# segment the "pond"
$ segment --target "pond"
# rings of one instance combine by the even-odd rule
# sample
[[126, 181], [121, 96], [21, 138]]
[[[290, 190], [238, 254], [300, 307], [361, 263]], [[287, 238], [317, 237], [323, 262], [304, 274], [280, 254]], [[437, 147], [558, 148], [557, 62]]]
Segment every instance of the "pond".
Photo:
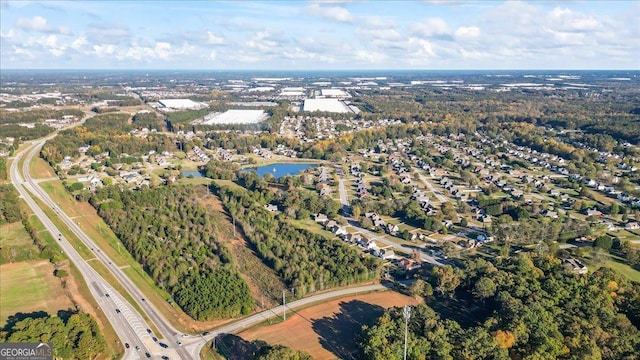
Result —
[[201, 177], [203, 177], [201, 173], [198, 171], [183, 171], [182, 174], [182, 176], [186, 178], [187, 177], [191, 176], [196, 178]]
[[309, 168], [314, 168], [318, 165], [314, 164], [302, 163], [277, 163], [259, 167], [255, 167], [246, 169], [246, 170], [251, 171], [256, 171], [258, 175], [263, 176], [268, 173], [272, 174], [275, 178], [279, 178], [288, 175], [295, 175]]

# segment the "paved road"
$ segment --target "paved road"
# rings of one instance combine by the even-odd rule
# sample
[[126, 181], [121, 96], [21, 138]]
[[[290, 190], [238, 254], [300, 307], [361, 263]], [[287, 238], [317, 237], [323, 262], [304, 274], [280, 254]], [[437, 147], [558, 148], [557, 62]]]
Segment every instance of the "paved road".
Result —
[[343, 214], [345, 215], [349, 214], [349, 210], [350, 204], [349, 204], [347, 192], [344, 177], [343, 171], [341, 167], [336, 167], [336, 172], [339, 177], [339, 189], [340, 201], [343, 206]]
[[403, 252], [411, 254], [414, 248], [418, 248], [420, 256], [423, 261], [439, 266], [443, 266], [446, 265], [438, 260], [440, 259], [428, 255], [422, 251], [425, 247], [424, 246], [414, 245], [412, 247], [400, 244], [393, 241], [387, 239], [379, 234], [363, 228], [361, 228], [356, 220], [351, 218], [347, 218], [348, 222], [350, 226], [356, 228], [356, 231], [362, 234], [369, 239], [372, 239], [376, 241], [384, 244], [387, 246], [393, 247], [395, 250], [399, 250]]
[[[132, 282], [93, 242], [72, 219], [59, 209], [53, 201], [30, 176], [28, 170], [28, 165], [33, 156], [37, 153], [46, 140], [54, 136], [50, 136], [36, 142], [19, 155], [27, 154], [22, 169], [24, 178], [17, 172], [18, 156], [12, 164], [12, 179], [23, 192], [27, 189], [44, 203], [55, 211], [57, 215], [67, 226], [94, 254], [97, 260], [102, 261], [105, 266], [137, 302], [161, 333], [157, 334], [149, 334], [143, 318], [118, 294], [99, 275], [93, 276], [89, 270], [83, 276], [89, 285], [95, 281], [99, 286], [90, 286], [94, 291], [105, 289], [105, 293], [110, 293], [109, 300], [115, 304], [112, 313], [106, 312], [107, 317], [115, 316], [115, 306], [120, 306], [120, 315], [127, 320], [130, 329], [114, 327], [119, 336], [127, 338], [123, 341], [130, 344], [133, 349], [137, 344], [144, 351], [148, 351], [154, 355], [167, 355], [171, 358], [191, 359], [188, 353], [176, 344], [178, 332], [164, 319], [153, 305], [147, 301], [141, 301], [145, 296]], [[42, 221], [50, 223], [53, 234], [60, 234], [35, 202], [31, 200], [35, 212], [39, 212], [43, 217]], [[73, 260], [77, 267], [87, 267], [96, 273], [79, 255]], [[158, 338], [169, 347], [164, 349], [151, 339], [152, 335]], [[70, 244], [61, 237], [61, 243], [75, 251]], [[129, 350], [127, 357], [138, 358], [139, 354], [133, 353]], [[31, 199], [25, 191], [20, 194], [27, 199]]]
[[[142, 352], [148, 351], [143, 337], [149, 337], [138, 315], [124, 302], [119, 294], [111, 288], [105, 280], [90, 266], [85, 262], [73, 246], [62, 236], [57, 236], [62, 250], [78, 269], [86, 282], [91, 293], [100, 307], [96, 311], [103, 311], [120, 339], [120, 343], [129, 343], [131, 347], [125, 351], [124, 359], [138, 359], [134, 346], [139, 346]], [[50, 233], [55, 237], [61, 233], [31, 197], [28, 192], [33, 190], [32, 186], [19, 174], [18, 163], [24, 154], [38, 148], [42, 141], [26, 148], [17, 155], [11, 165], [10, 172], [11, 179], [21, 196]], [[25, 159], [24, 168], [28, 168], [28, 163]], [[120, 311], [119, 315], [116, 310]], [[108, 298], [105, 294], [109, 294]]]
[[[207, 341], [211, 340], [220, 334], [230, 334], [237, 333], [267, 320], [278, 316], [282, 316], [284, 308], [281, 304], [280, 306], [267, 310], [223, 326], [217, 329], [206, 336], [192, 337], [185, 339], [184, 343], [190, 354], [193, 358], [197, 358], [202, 348]], [[374, 284], [342, 289], [319, 294], [291, 302], [286, 304], [287, 312], [287, 318], [294, 313], [288, 310], [319, 302], [346, 296], [375, 291], [387, 290], [388, 288], [381, 284]]]
[[422, 174], [418, 171], [418, 174], [420, 179], [425, 185], [428, 189], [430, 191], [437, 197], [441, 204], [449, 201], [449, 198], [445, 196], [439, 191], [435, 189], [435, 188], [429, 180]]

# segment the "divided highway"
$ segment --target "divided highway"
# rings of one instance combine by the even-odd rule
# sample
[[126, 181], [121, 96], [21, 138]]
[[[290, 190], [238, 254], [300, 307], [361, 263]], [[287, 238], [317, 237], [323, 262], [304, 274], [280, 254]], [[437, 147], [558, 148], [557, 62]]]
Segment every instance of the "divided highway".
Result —
[[[164, 355], [177, 359], [192, 359], [183, 348], [176, 346], [178, 332], [166, 322], [152, 304], [146, 301], [137, 301], [162, 334], [154, 335], [161, 339], [154, 341], [146, 323], [140, 314], [119, 294], [90, 266], [86, 262], [62, 235], [58, 235], [59, 244], [80, 271], [94, 297], [108, 318], [123, 343], [127, 343], [131, 346], [126, 350], [124, 359], [131, 359], [144, 358], [146, 351], [155, 358]], [[54, 136], [50, 136], [35, 142], [16, 155], [11, 165], [10, 173], [11, 179], [20, 194], [49, 231], [54, 236], [61, 233], [32, 198], [29, 192], [55, 211], [57, 215], [68, 227], [94, 254], [118, 280], [134, 299], [140, 299], [144, 298], [142, 293], [131, 281], [93, 242], [72, 219], [62, 212], [42, 189], [31, 178], [28, 170], [29, 162], [45, 142]], [[26, 154], [23, 166], [20, 170], [18, 164], [20, 160]], [[159, 342], [166, 344], [167, 348], [160, 347]]]
[[[72, 262], [76, 265], [87, 284], [90, 291], [116, 332], [122, 343], [127, 343], [131, 346], [125, 349], [124, 360], [146, 358], [145, 353], [156, 359], [165, 356], [171, 359], [199, 359], [199, 353], [207, 341], [222, 333], [235, 333], [282, 314], [283, 310], [282, 305], [227, 324], [204, 336], [192, 336], [182, 335], [166, 320], [152, 303], [144, 300], [145, 296], [137, 287], [85, 233], [71, 218], [60, 209], [48, 195], [30, 176], [28, 168], [31, 160], [44, 144], [48, 140], [56, 135], [52, 135], [34, 142], [16, 155], [10, 169], [11, 180], [22, 197], [51, 234], [59, 239], [59, 244]], [[82, 258], [72, 244], [67, 240], [34, 200], [32, 196], [51, 208], [57, 216], [82, 242], [95, 256], [94, 261], [100, 261], [112, 274], [138, 304], [160, 332], [160, 334], [153, 334], [142, 316], [101, 276]], [[383, 285], [375, 284], [331, 291], [291, 302], [287, 306], [288, 310], [333, 298], [386, 289]], [[21, 169], [17, 166], [24, 156], [24, 161]], [[184, 344], [178, 347], [178, 341]]]

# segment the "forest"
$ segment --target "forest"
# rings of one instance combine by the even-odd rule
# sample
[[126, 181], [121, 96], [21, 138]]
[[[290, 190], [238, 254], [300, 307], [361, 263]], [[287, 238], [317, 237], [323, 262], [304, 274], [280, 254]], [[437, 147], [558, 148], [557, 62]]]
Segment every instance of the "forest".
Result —
[[[637, 359], [640, 352], [640, 284], [632, 282], [611, 269], [603, 268], [585, 275], [576, 275], [562, 265], [561, 260], [551, 255], [520, 254], [513, 257], [492, 262], [481, 259], [466, 260], [462, 268], [436, 267], [422, 275], [426, 282], [414, 287], [419, 295], [425, 295], [427, 305], [413, 306], [408, 324], [408, 359]], [[367, 359], [402, 359], [404, 343], [404, 320], [401, 308], [394, 308], [385, 312], [373, 326], [363, 329], [362, 352]], [[435, 294], [422, 289], [433, 289]]]
[[44, 342], [49, 342], [53, 345], [52, 354], [55, 359], [93, 359], [100, 353], [106, 350], [106, 343], [95, 320], [89, 314], [67, 313], [62, 311], [56, 316], [49, 316], [28, 317], [11, 323], [6, 327], [6, 331], [0, 332], [0, 342], [29, 342], [33, 343]]
[[379, 260], [371, 257], [361, 258], [358, 252], [336, 239], [329, 239], [324, 236], [293, 226], [284, 215], [275, 215], [264, 208], [264, 200], [272, 197], [270, 190], [258, 188], [252, 191], [236, 187], [212, 185], [212, 191], [220, 197], [225, 207], [240, 225], [248, 241], [256, 250], [261, 259], [279, 275], [289, 286], [295, 288], [295, 295], [299, 296], [327, 288], [346, 285], [377, 278], [381, 265]]
[[206, 207], [207, 196], [211, 196], [206, 187], [177, 186], [138, 190], [121, 190], [113, 185], [98, 190], [89, 200], [101, 216], [123, 243], [136, 260], [142, 264], [145, 270], [160, 287], [168, 290], [176, 302], [184, 311], [197, 320], [206, 320], [235, 317], [250, 313], [254, 305], [247, 283], [239, 276], [229, 250], [218, 239], [217, 217], [222, 215]]

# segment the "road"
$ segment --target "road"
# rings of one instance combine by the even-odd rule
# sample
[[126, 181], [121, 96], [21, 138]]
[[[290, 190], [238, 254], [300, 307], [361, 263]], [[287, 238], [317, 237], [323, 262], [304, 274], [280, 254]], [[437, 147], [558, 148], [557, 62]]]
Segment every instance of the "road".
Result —
[[[283, 305], [267, 310], [223, 326], [205, 336], [191, 337], [184, 340], [185, 347], [193, 358], [197, 358], [202, 348], [206, 343], [220, 334], [230, 334], [237, 333], [267, 320], [278, 316], [282, 316], [284, 309]], [[336, 298], [375, 291], [387, 290], [388, 288], [381, 284], [374, 284], [342, 289], [319, 294], [291, 302], [286, 304], [287, 310], [293, 309], [309, 305], [314, 303]], [[286, 315], [293, 314], [293, 312], [288, 311]]]
[[[134, 346], [138, 345], [143, 353], [148, 350], [143, 336], [149, 337], [139, 315], [133, 311], [117, 292], [112, 289], [107, 282], [90, 266], [84, 260], [64, 236], [58, 236], [59, 244], [62, 250], [78, 269], [87, 284], [89, 289], [99, 306], [98, 311], [102, 310], [119, 337], [121, 343], [129, 343], [131, 347], [125, 351], [124, 359], [138, 359]], [[10, 169], [10, 177], [19, 193], [48, 231], [55, 237], [60, 232], [28, 193], [33, 190], [30, 184], [25, 182], [24, 178], [19, 174], [18, 163], [25, 153], [38, 149], [42, 141], [26, 148], [15, 157]], [[29, 167], [26, 160], [24, 167]], [[119, 308], [120, 314], [115, 312]], [[108, 298], [105, 294], [109, 294]]]
[[[146, 323], [142, 317], [121, 295], [114, 291], [104, 279], [93, 270], [64, 237], [59, 236], [60, 244], [73, 262], [79, 268], [92, 293], [110, 320], [122, 342], [130, 343], [131, 347], [125, 355], [125, 359], [140, 357], [134, 349], [136, 345], [140, 347], [142, 352], [147, 351], [155, 356], [166, 355], [172, 358], [190, 359], [188, 353], [180, 347], [176, 346], [178, 332], [165, 320], [150, 302], [138, 300], [138, 304], [159, 330], [160, 334], [148, 334]], [[42, 210], [29, 195], [28, 190], [46, 205], [55, 211], [57, 215], [65, 224], [104, 265], [122, 285], [134, 299], [141, 299], [145, 297], [141, 291], [136, 287], [120, 268], [116, 266], [82, 230], [76, 223], [63, 212], [29, 175], [28, 167], [31, 160], [45, 142], [56, 135], [52, 135], [33, 143], [16, 156], [11, 167], [11, 178], [21, 195], [53, 235], [62, 233], [53, 224]], [[169, 346], [165, 350], [152, 340], [153, 335]], [[21, 175], [17, 166], [20, 158], [26, 154]], [[116, 313], [115, 308], [119, 308], [120, 314]], [[104, 294], [100, 294], [99, 290], [104, 290]], [[108, 292], [109, 297], [104, 296]]]
[[341, 167], [336, 166], [336, 172], [339, 177], [339, 189], [340, 201], [343, 206], [343, 215], [347, 216], [349, 213], [349, 209], [350, 205], [348, 199], [346, 187], [344, 180], [344, 176], [343, 171]]
[[437, 197], [440, 203], [445, 203], [449, 201], [450, 200], [439, 191], [435, 189], [435, 188], [428, 179], [424, 175], [419, 172], [418, 173], [420, 179], [428, 189], [430, 191]]

